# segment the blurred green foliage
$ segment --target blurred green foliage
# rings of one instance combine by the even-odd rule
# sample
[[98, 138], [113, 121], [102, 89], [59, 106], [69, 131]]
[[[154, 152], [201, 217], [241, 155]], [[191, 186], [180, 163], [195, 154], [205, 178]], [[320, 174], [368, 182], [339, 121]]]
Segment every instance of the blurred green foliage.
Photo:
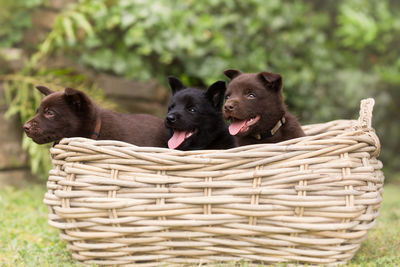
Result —
[[257, 72], [266, 70], [283, 74], [286, 101], [290, 109], [299, 116], [303, 124], [339, 119], [357, 118], [360, 100], [371, 96], [377, 100], [373, 122], [383, 145], [381, 158], [389, 171], [399, 171], [400, 149], [400, 125], [394, 121], [398, 111], [400, 76], [400, 2], [392, 0], [341, 0], [333, 1], [299, 0], [295, 1], [283, 0], [257, 0], [239, 1], [205, 0], [201, 1], [189, 0], [133, 0], [82, 0], [65, 9], [56, 19], [53, 29], [43, 43], [32, 62], [36, 62], [38, 58], [60, 54], [66, 55], [76, 62], [90, 67], [98, 71], [112, 73], [132, 79], [146, 80], [154, 77], [166, 85], [166, 75], [176, 75], [188, 84], [204, 85], [223, 78], [222, 71], [228, 68], [236, 68], [246, 72]]
[[39, 6], [45, 2], [45, 0], [15, 0], [11, 1], [7, 0], [0, 0], [0, 41], [0, 47], [11, 47], [14, 45], [18, 44], [22, 41], [24, 30], [28, 30], [31, 25], [31, 20], [30, 11], [34, 8]]

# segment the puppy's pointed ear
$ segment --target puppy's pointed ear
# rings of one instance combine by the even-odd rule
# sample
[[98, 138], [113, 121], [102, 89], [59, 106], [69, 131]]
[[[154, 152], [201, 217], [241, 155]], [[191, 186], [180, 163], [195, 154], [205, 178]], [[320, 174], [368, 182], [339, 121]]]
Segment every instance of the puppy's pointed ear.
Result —
[[76, 111], [83, 112], [81, 111], [86, 111], [91, 103], [91, 101], [88, 96], [84, 93], [78, 90], [71, 88], [66, 88], [64, 92], [64, 96], [67, 103]]
[[226, 90], [226, 86], [224, 81], [218, 81], [209, 86], [205, 94], [206, 94], [206, 97], [211, 101], [213, 105], [217, 110], [221, 110], [224, 100], [224, 95]]
[[34, 87], [39, 90], [42, 94], [46, 96], [55, 92], [49, 88], [48, 87], [39, 85], [39, 86]]
[[261, 72], [257, 74], [257, 76], [263, 83], [267, 88], [273, 90], [273, 91], [277, 91], [281, 90], [282, 86], [282, 78], [280, 74], [273, 73], [269, 72]]
[[224, 75], [228, 77], [231, 81], [232, 80], [241, 74], [243, 73], [239, 70], [233, 69], [228, 69], [224, 71]]
[[186, 88], [181, 81], [177, 78], [172, 76], [168, 76], [168, 81], [173, 95], [177, 92], [185, 88]]

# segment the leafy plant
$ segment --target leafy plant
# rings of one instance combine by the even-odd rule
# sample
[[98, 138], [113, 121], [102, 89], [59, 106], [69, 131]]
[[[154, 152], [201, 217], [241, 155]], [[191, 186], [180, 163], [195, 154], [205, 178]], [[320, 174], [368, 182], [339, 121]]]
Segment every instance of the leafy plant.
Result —
[[223, 78], [222, 71], [228, 68], [236, 68], [246, 72], [257, 72], [263, 70], [281, 73], [283, 77], [286, 102], [304, 124], [342, 118], [357, 118], [360, 99], [373, 96], [377, 101], [374, 117], [374, 126], [382, 140], [382, 158], [390, 169], [400, 171], [397, 163], [400, 157], [397, 152], [400, 148], [397, 141], [400, 136], [400, 126], [393, 124], [391, 119], [397, 114], [396, 99], [400, 99], [398, 87], [400, 83], [400, 62], [399, 55], [400, 27], [400, 3], [388, 0], [293, 1], [261, 0], [238, 1], [206, 0], [202, 1], [184, 0], [147, 1], [103, 0], [93, 1], [81, 0], [74, 5], [70, 5], [59, 14], [50, 33], [30, 61], [30, 68], [34, 69], [40, 59], [62, 54], [78, 64], [82, 64], [97, 71], [116, 74], [130, 79], [145, 80], [156, 78], [164, 85], [168, 75], [178, 76], [186, 84], [205, 85]]
[[[314, 6], [303, 1], [261, 1], [256, 0], [227, 2], [220, 0], [190, 1], [180, 1], [168, 0], [161, 3], [155, 0], [143, 1], [114, 1], [104, 0], [94, 1], [82, 0], [58, 17], [53, 30], [41, 48], [48, 53], [66, 53], [76, 61], [103, 72], [110, 72], [130, 78], [146, 80], [156, 76], [162, 84], [166, 84], [166, 75], [179, 76], [185, 83], [200, 84], [208, 84], [223, 77], [222, 71], [227, 68], [238, 68], [247, 72], [257, 72], [261, 70], [269, 70], [283, 74], [285, 87], [284, 91], [287, 96], [289, 105], [307, 122], [314, 122], [348, 116], [357, 112], [360, 99], [374, 92], [380, 81], [380, 73], [373, 68], [357, 68], [362, 64], [368, 64], [371, 59], [353, 55], [343, 48], [357, 49], [376, 44], [375, 38], [380, 35], [382, 30], [389, 31], [387, 24], [396, 20], [387, 8], [387, 2], [371, 1], [369, 6], [358, 11], [359, 1], [346, 2], [342, 1], [337, 9], [337, 18], [323, 9], [316, 10]], [[378, 15], [381, 24], [369, 13], [376, 8], [380, 11]], [[331, 19], [337, 19], [339, 26], [331, 31]], [[340, 42], [331, 42], [331, 36], [338, 36]]]
[[4, 0], [0, 0], [0, 24], [2, 25], [0, 28], [0, 47], [11, 47], [16, 44], [20, 43], [23, 37], [23, 32], [28, 29], [31, 25], [31, 19], [30, 12], [35, 8], [43, 4], [46, 0], [16, 0], [12, 1]]

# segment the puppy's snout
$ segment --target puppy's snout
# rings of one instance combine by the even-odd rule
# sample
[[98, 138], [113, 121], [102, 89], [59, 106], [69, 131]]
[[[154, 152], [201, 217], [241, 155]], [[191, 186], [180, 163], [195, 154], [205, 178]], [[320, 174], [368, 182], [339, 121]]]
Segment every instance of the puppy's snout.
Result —
[[29, 132], [30, 131], [32, 126], [30, 122], [26, 122], [23, 127], [25, 132]]
[[177, 118], [175, 114], [168, 114], [166, 118], [166, 119], [168, 123], [172, 123], [176, 122]]
[[229, 105], [225, 105], [224, 109], [225, 107], [225, 111], [226, 110], [230, 111], [234, 109], [234, 106], [231, 104], [227, 104]]
[[231, 101], [227, 101], [224, 106], [224, 110], [227, 112], [234, 110], [236, 106], [236, 102]]

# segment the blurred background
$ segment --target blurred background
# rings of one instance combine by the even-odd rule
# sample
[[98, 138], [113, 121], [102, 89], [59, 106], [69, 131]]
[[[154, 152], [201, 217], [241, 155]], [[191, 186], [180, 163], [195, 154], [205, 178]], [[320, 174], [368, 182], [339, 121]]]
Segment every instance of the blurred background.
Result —
[[360, 99], [372, 97], [376, 100], [373, 124], [382, 142], [381, 158], [387, 183], [400, 183], [400, 121], [399, 117], [400, 87], [400, 2], [393, 0], [304, 0], [290, 1], [234, 0], [230, 1], [214, 0], [130, 0], [81, 0], [0, 0], [0, 184], [20, 185], [32, 181], [45, 182], [50, 163], [47, 145], [36, 145], [23, 134], [21, 125], [33, 115], [42, 98], [33, 86], [41, 84], [56, 90], [72, 87], [85, 91], [103, 106], [125, 112], [145, 112], [164, 117], [169, 96], [166, 76], [171, 75], [179, 77], [187, 85], [205, 86], [217, 80], [226, 80], [222, 73], [224, 69], [235, 68], [247, 72], [271, 71], [283, 75], [285, 100], [290, 110], [298, 116], [302, 124], [318, 123], [338, 119], [357, 119]]

